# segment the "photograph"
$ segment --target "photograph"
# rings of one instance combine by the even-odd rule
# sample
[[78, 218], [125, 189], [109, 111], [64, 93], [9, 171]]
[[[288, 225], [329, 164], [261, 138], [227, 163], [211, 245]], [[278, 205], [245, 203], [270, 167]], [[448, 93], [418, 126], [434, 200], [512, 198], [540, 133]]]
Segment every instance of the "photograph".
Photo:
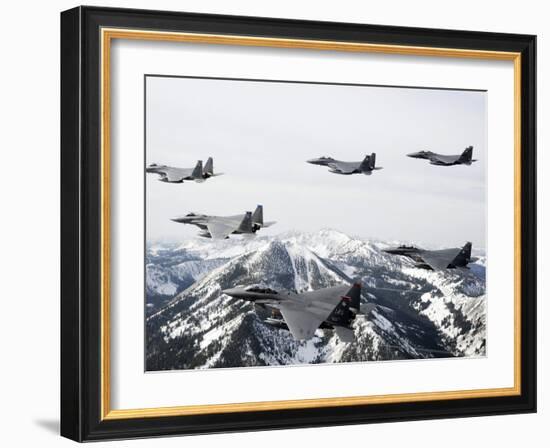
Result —
[[144, 285], [145, 371], [264, 367], [476, 357], [488, 356], [487, 319], [489, 293], [486, 288], [487, 245], [487, 90], [302, 82], [286, 80], [217, 78], [144, 74], [145, 211]]
[[[75, 6], [60, 13], [60, 38], [55, 41], [61, 89], [43, 89], [46, 94], [60, 94], [60, 128], [46, 119], [47, 131], [60, 141], [60, 232], [60, 309], [44, 322], [62, 324], [55, 338], [60, 357], [46, 356], [58, 362], [59, 382], [60, 435], [77, 442], [152, 438], [180, 436], [282, 430], [331, 432], [343, 425], [369, 425], [369, 440], [386, 441], [387, 430], [374, 434], [386, 424], [427, 425], [419, 440], [431, 433], [435, 444], [452, 432], [457, 418], [484, 417], [480, 437], [487, 443], [539, 434], [537, 417], [516, 417], [508, 435], [501, 431], [501, 415], [537, 413], [540, 336], [537, 327], [538, 260], [537, 191], [544, 177], [537, 175], [537, 47], [542, 27], [522, 24], [519, 13], [480, 8], [478, 19], [490, 17], [493, 24], [476, 23], [468, 30], [458, 22], [471, 23], [471, 8], [435, 14], [433, 21], [417, 9], [389, 7], [387, 17], [338, 8], [329, 13], [296, 4], [288, 14], [232, 9], [187, 11]], [[400, 431], [402, 442], [410, 443], [410, 431]], [[36, 225], [36, 219], [16, 220], [20, 224]], [[35, 184], [21, 184], [36, 196]], [[28, 202], [50, 207], [51, 201]], [[276, 444], [286, 431], [277, 431]]]

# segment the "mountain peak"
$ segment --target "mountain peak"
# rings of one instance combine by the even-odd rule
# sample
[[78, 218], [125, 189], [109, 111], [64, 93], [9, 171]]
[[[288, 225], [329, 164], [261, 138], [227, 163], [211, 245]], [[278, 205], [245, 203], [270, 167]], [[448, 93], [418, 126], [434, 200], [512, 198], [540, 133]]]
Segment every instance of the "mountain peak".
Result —
[[[418, 270], [406, 261], [382, 252], [382, 244], [351, 237], [335, 229], [323, 229], [318, 232], [289, 232], [273, 237], [260, 235], [253, 238], [232, 237], [224, 241], [194, 240], [174, 249], [148, 254], [147, 269], [151, 269], [150, 278], [159, 291], [169, 292], [171, 284], [162, 290], [164, 280], [177, 284], [181, 273], [201, 273], [184, 289], [179, 289], [168, 305], [154, 309], [147, 320], [147, 370], [184, 369], [214, 367], [239, 367], [261, 365], [282, 365], [325, 362], [338, 362], [447, 356], [483, 355], [485, 351], [485, 272], [437, 272]], [[295, 341], [288, 331], [268, 326], [254, 304], [226, 296], [222, 291], [227, 288], [260, 285], [278, 290], [310, 291], [346, 283], [360, 277], [363, 283], [362, 299], [378, 306], [370, 318], [362, 317], [354, 323], [356, 343], [344, 344], [330, 331], [319, 330], [314, 338], [308, 341]]]

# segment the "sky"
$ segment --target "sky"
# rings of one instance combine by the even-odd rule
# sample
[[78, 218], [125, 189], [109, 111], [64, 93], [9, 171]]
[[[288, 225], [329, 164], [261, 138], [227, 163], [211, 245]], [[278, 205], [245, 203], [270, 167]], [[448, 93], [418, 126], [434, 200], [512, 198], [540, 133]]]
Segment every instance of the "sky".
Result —
[[[478, 248], [485, 247], [486, 231], [487, 108], [486, 92], [392, 87], [331, 85], [253, 81], [157, 77], [147, 76], [146, 81], [146, 161], [178, 167], [193, 167], [198, 159], [214, 158], [214, 170], [225, 174], [200, 183], [169, 184], [158, 181], [156, 173], [146, 175], [146, 194], [147, 240], [182, 241], [196, 236], [198, 227], [172, 222], [170, 218], [192, 212], [223, 216], [253, 211], [257, 204], [264, 205], [264, 219], [277, 222], [273, 227], [260, 230], [261, 234], [275, 234], [290, 231], [315, 231], [326, 228], [336, 229], [352, 236], [387, 241], [421, 242], [431, 247], [460, 246], [469, 240]], [[329, 173], [328, 168], [305, 163], [307, 159], [324, 156], [346, 161], [359, 161], [372, 152], [376, 152], [376, 164], [384, 168], [369, 176], [358, 174], [346, 176]], [[428, 161], [406, 157], [407, 153], [424, 150], [445, 154], [459, 154], [470, 144], [474, 147], [475, 164], [446, 167], [432, 166]]]

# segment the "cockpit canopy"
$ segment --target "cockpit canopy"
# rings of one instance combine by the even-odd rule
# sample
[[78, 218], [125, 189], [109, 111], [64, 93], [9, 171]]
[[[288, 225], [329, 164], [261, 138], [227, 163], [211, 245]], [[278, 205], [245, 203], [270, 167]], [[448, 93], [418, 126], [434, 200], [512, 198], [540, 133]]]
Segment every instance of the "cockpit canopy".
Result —
[[253, 292], [265, 294], [277, 294], [277, 291], [274, 290], [269, 288], [265, 288], [253, 286], [253, 287], [246, 288], [246, 291], [251, 292]]

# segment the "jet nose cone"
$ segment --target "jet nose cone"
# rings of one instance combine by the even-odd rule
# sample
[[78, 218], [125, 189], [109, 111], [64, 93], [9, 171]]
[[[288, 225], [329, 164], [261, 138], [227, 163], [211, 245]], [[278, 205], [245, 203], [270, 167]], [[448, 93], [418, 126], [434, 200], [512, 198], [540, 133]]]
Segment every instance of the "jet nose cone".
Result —
[[238, 288], [230, 288], [228, 289], [222, 290], [222, 294], [223, 293], [232, 297], [238, 294], [239, 290]]
[[429, 152], [423, 150], [421, 151], [415, 152], [407, 154], [408, 157], [423, 159], [427, 159], [429, 155]]

